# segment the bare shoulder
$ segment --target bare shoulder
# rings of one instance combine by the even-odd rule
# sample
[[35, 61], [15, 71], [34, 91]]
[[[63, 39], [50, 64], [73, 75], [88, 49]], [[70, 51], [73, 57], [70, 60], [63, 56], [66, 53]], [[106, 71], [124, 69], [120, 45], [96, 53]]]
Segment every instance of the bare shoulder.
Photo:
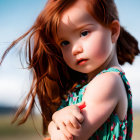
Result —
[[92, 88], [91, 87], [95, 84], [97, 83], [100, 84], [101, 83], [102, 85], [102, 82], [104, 86], [104, 84], [107, 85], [111, 85], [111, 86], [118, 83], [119, 84], [118, 82], [122, 81], [121, 80], [119, 73], [115, 72], [105, 72], [107, 73], [103, 73], [99, 75], [92, 79], [88, 85], [88, 87]]
[[119, 74], [120, 73], [114, 72], [107, 72], [102, 74], [101, 74], [92, 79], [88, 85], [87, 86], [86, 91], [84, 97], [84, 98], [88, 98], [88, 101], [90, 101], [90, 98], [92, 102], [94, 98], [95, 101], [101, 100], [99, 101], [104, 100], [108, 98], [112, 98], [112, 99], [116, 100], [117, 103], [121, 95], [121, 91], [122, 92], [124, 91], [124, 87], [123, 82]]

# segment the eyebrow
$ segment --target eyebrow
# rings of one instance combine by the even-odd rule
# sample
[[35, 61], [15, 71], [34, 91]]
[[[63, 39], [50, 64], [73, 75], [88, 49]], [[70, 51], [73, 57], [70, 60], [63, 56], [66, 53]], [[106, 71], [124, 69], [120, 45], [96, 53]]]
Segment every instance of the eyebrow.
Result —
[[[79, 25], [76, 26], [77, 28], [74, 29], [74, 31], [76, 31], [79, 30], [85, 27], [85, 26], [94, 25], [95, 26], [95, 24], [93, 23], [93, 19], [92, 19], [92, 22], [91, 21], [89, 22], [90, 19], [89, 18], [91, 18], [91, 17], [87, 17], [87, 15], [83, 15], [82, 17], [79, 17], [78, 22], [79, 22]], [[69, 25], [73, 25], [73, 24], [68, 16], [68, 22], [69, 22]], [[81, 23], [83, 23], [81, 24]], [[75, 26], [75, 25], [74, 26]]]
[[73, 32], [79, 31], [80, 30], [86, 27], [87, 26], [89, 26], [94, 25], [95, 26], [92, 22], [92, 24], [88, 23], [90, 24], [85, 24], [81, 25], [73, 30]]

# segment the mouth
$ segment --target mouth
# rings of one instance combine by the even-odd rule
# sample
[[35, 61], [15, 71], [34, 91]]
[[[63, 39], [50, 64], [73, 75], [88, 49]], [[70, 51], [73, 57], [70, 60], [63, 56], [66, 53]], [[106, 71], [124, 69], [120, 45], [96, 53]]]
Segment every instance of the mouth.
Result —
[[89, 59], [85, 59], [81, 58], [82, 59], [77, 60], [77, 65], [81, 65], [85, 64], [88, 60]]

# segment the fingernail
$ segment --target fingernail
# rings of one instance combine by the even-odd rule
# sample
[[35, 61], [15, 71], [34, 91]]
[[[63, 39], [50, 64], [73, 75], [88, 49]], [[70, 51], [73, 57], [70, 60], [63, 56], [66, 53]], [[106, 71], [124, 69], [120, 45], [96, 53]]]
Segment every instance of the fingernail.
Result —
[[72, 137], [71, 135], [70, 140], [73, 140], [73, 136]]
[[78, 125], [77, 128], [78, 129], [82, 126], [80, 125]]

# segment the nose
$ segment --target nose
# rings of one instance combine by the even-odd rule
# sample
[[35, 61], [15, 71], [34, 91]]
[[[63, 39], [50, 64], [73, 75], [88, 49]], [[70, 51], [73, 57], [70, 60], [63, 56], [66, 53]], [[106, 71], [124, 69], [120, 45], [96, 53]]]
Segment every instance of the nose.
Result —
[[78, 43], [74, 45], [72, 49], [72, 53], [74, 56], [78, 54], [83, 52], [83, 48], [81, 44]]

